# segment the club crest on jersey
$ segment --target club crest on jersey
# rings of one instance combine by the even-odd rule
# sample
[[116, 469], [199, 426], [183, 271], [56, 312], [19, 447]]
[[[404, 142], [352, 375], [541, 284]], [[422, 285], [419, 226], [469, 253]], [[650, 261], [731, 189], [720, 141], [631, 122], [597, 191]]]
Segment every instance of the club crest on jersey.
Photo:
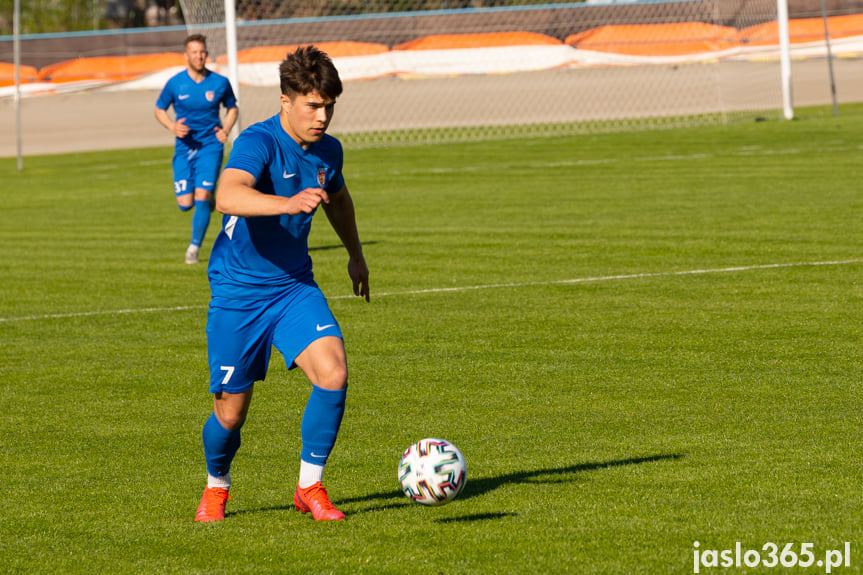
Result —
[[319, 167], [317, 173], [317, 181], [320, 187], [325, 187], [326, 183], [326, 167]]
[[213, 91], [206, 91], [205, 94], [205, 98], [206, 98], [208, 102], [213, 102], [215, 97], [215, 92]]

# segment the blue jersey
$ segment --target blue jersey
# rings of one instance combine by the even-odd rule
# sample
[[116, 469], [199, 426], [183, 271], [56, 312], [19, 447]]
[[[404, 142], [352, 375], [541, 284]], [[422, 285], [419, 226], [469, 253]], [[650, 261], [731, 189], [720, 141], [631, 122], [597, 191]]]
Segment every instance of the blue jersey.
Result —
[[236, 107], [236, 99], [228, 78], [208, 70], [201, 82], [196, 82], [189, 76], [188, 70], [184, 70], [168, 80], [156, 103], [156, 107], [166, 110], [173, 105], [176, 119], [185, 118], [185, 124], [190, 128], [190, 132], [185, 138], [177, 140], [192, 148], [199, 148], [206, 144], [219, 143], [216, 137], [215, 128], [221, 125], [220, 116], [220, 106], [230, 109]]
[[[210, 256], [208, 274], [213, 295], [238, 299], [261, 299], [276, 295], [293, 282], [313, 283], [312, 264], [308, 249], [308, 240], [313, 214], [301, 213], [297, 215], [288, 215], [246, 218], [225, 215], [223, 219], [223, 228], [215, 242]], [[342, 173], [343, 155], [341, 144], [334, 138], [325, 134], [322, 139], [304, 149], [286, 133], [277, 115], [243, 130], [234, 143], [226, 167], [245, 171], [255, 177], [257, 190], [262, 193], [290, 197], [307, 188], [322, 188], [330, 194], [338, 193], [345, 185]]]

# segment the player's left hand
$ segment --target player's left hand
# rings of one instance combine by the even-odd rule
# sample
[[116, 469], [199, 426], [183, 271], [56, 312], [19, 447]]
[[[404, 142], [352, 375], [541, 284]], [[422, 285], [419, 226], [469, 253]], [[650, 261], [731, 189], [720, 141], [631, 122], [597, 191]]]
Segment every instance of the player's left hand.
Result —
[[220, 126], [214, 127], [216, 135], [218, 141], [223, 144], [227, 141], [228, 135], [226, 131]]
[[363, 297], [368, 302], [370, 301], [369, 278], [369, 271], [362, 255], [359, 259], [355, 259], [351, 258], [348, 263], [348, 271], [353, 283], [353, 290], [355, 295]]

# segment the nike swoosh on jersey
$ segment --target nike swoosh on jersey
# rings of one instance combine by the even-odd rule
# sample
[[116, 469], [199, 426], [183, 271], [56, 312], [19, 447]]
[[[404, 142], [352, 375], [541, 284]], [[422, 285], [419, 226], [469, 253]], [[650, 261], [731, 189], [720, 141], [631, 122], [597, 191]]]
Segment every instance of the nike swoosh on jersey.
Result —
[[316, 330], [319, 332], [335, 326], [335, 324], [329, 324], [322, 326], [319, 324], [316, 325]]
[[293, 173], [289, 174], [285, 171], [283, 173], [283, 177], [284, 179], [288, 179], [293, 177], [297, 174]]
[[202, 181], [202, 185], [206, 186], [210, 186], [214, 184], [211, 182], [206, 181]]
[[184, 100], [190, 97], [189, 93], [184, 95], [179, 95], [178, 98], [180, 100]]

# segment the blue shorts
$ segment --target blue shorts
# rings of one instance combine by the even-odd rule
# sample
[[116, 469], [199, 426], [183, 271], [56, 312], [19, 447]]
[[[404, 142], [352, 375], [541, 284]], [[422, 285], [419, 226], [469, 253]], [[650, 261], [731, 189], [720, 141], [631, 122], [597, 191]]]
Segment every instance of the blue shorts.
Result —
[[179, 141], [176, 146], [172, 162], [175, 196], [179, 196], [193, 193], [196, 188], [204, 189], [212, 193], [218, 178], [223, 160], [224, 147], [220, 142], [206, 144], [200, 147], [190, 147]]
[[210, 373], [209, 392], [216, 393], [221, 391], [236, 393], [248, 390], [255, 382], [265, 380], [272, 347], [276, 348], [284, 357], [288, 369], [293, 369], [295, 358], [315, 340], [328, 336], [342, 337], [340, 327], [328, 306], [326, 298], [317, 286], [295, 283], [276, 299], [249, 301], [213, 297], [210, 303], [207, 326], [208, 354]]

